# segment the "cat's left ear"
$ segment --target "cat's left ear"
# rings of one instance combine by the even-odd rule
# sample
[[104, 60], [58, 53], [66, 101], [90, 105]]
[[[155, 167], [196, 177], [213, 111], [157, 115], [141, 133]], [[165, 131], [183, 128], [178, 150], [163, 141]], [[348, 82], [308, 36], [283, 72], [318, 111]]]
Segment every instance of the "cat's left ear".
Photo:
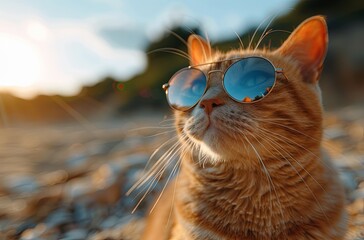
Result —
[[193, 34], [189, 36], [188, 41], [188, 51], [190, 58], [190, 64], [192, 65], [196, 65], [200, 64], [205, 63], [211, 58], [211, 47], [209, 43], [198, 35]]
[[301, 73], [305, 81], [311, 83], [317, 83], [321, 73], [323, 63], [326, 55], [328, 43], [328, 35], [326, 22], [323, 16], [315, 16], [306, 20], [298, 26], [295, 30], [277, 51], [284, 56], [289, 56], [294, 60], [298, 61], [300, 68]]

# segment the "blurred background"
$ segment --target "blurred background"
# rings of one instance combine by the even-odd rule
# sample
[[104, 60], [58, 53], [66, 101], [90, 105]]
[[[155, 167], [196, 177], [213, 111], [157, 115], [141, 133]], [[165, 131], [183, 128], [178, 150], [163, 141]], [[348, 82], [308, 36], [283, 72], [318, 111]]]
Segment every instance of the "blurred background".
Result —
[[[191, 33], [200, 34], [211, 41], [214, 47], [224, 51], [239, 47], [238, 35], [246, 47], [251, 42], [255, 46], [266, 28], [271, 31], [259, 45], [274, 49], [280, 45], [299, 23], [311, 16], [319, 14], [326, 16], [329, 32], [329, 48], [320, 83], [322, 89], [324, 107], [327, 111], [325, 118], [325, 146], [341, 170], [341, 176], [348, 192], [348, 205], [355, 217], [352, 223], [353, 232], [348, 239], [354, 239], [363, 223], [364, 173], [364, 2], [355, 0], [345, 1], [334, 0], [224, 1], [166, 1], [81, 0], [77, 1], [3, 0], [0, 4], [0, 239], [119, 239], [125, 235], [137, 237], [142, 228], [146, 207], [163, 186], [158, 184], [132, 215], [132, 210], [143, 194], [142, 190], [131, 196], [125, 196], [126, 191], [141, 177], [145, 165], [153, 151], [173, 136], [172, 117], [161, 87], [177, 70], [188, 65], [188, 60], [172, 52], [171, 48], [186, 51], [184, 42]], [[163, 152], [163, 147], [152, 160], [156, 160]]]

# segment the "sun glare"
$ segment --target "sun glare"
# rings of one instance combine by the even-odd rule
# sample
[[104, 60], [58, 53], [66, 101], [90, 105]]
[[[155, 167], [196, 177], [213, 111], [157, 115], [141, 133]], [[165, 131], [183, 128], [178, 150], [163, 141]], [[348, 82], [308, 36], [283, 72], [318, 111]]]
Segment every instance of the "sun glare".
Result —
[[48, 37], [48, 31], [46, 27], [42, 24], [40, 22], [34, 21], [29, 21], [27, 24], [27, 26], [26, 31], [29, 36], [35, 40], [40, 41], [46, 41]]
[[37, 81], [41, 76], [43, 66], [41, 57], [39, 52], [36, 47], [32, 45], [32, 43], [20, 38], [13, 35], [1, 33], [0, 34], [0, 89], [11, 90], [17, 90], [13, 88], [25, 88], [29, 87]]

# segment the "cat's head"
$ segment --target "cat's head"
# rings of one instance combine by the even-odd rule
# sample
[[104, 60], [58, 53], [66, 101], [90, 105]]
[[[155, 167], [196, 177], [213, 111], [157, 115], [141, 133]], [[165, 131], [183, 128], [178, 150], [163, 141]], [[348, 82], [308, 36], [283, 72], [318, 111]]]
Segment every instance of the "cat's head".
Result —
[[[269, 50], [235, 50], [225, 53], [212, 50], [208, 42], [195, 35], [190, 36], [188, 40], [188, 48], [191, 64], [202, 71], [207, 77], [207, 87], [204, 94], [194, 107], [184, 111], [175, 110], [176, 124], [177, 131], [182, 141], [198, 156], [211, 162], [236, 161], [249, 165], [253, 162], [259, 164], [253, 159], [292, 154], [307, 153], [310, 149], [319, 147], [322, 133], [322, 114], [320, 94], [318, 82], [327, 48], [328, 38], [326, 23], [323, 17], [317, 16], [307, 20], [300, 25], [279, 48], [273, 51]], [[277, 71], [275, 85], [265, 97], [256, 102], [239, 102], [231, 98], [227, 93], [222, 84], [223, 73], [239, 58], [244, 58], [254, 56], [262, 57], [270, 61], [276, 69], [282, 69], [282, 71]]]

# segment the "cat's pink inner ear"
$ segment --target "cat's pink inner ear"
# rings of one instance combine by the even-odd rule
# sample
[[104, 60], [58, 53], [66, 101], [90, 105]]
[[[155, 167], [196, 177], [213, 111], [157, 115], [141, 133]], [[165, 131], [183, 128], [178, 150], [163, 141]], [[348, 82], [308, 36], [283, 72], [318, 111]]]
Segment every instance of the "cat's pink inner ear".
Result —
[[211, 57], [211, 49], [210, 45], [207, 41], [200, 37], [196, 35], [190, 35], [188, 39], [188, 51], [190, 58], [190, 64], [192, 65], [196, 65], [204, 63], [210, 59]]
[[295, 60], [297, 60], [300, 65], [302, 75], [305, 81], [312, 83], [316, 83], [317, 82], [321, 72], [323, 63], [326, 55], [328, 40], [327, 26], [324, 17], [320, 16], [316, 16], [308, 19], [299, 25], [295, 30], [283, 44], [278, 50], [282, 55], [289, 56]]

